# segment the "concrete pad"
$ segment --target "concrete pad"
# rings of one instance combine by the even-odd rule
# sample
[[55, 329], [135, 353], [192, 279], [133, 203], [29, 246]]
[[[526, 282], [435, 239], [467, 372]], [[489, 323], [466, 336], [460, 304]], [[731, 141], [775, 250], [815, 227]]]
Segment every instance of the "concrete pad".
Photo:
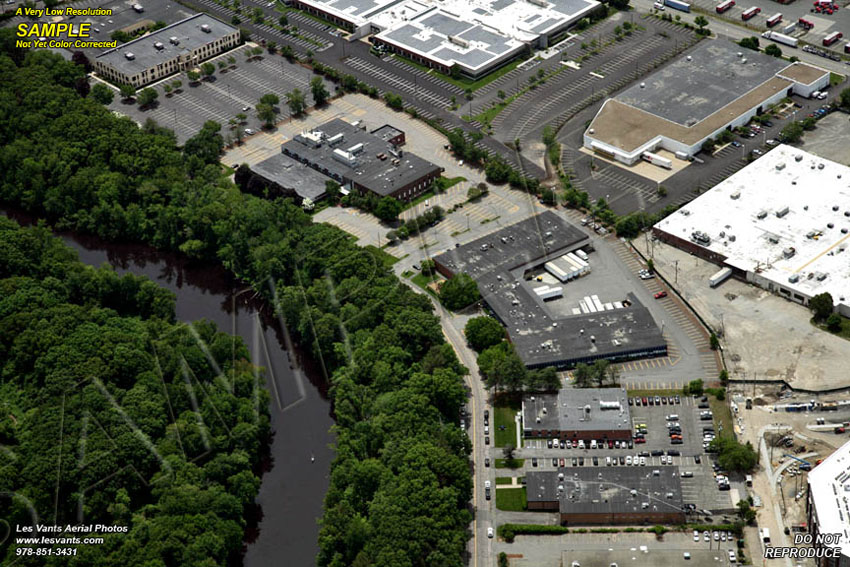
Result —
[[668, 170], [641, 160], [632, 166], [628, 166], [624, 164], [614, 160], [607, 159], [584, 147], [580, 147], [579, 151], [587, 155], [593, 156], [594, 160], [598, 160], [615, 166], [645, 178], [653, 182], [660, 184], [689, 166], [691, 162], [678, 159], [674, 154], [665, 150], [660, 150], [653, 152], [672, 161], [672, 169]]

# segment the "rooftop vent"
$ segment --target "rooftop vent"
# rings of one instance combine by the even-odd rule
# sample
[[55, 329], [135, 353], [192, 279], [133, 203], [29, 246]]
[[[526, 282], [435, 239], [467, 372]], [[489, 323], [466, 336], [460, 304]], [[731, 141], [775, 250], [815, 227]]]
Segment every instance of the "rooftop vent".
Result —
[[131, 52], [126, 52], [124, 55], [127, 60], [133, 60], [135, 59], [135, 55]]
[[202, 24], [200, 27], [201, 31], [205, 33], [211, 33], [211, 29], [209, 25], [207, 24]]
[[160, 42], [155, 42], [154, 45], [155, 49], [158, 50], [162, 50], [164, 49], [164, 45]]
[[170, 43], [174, 45], [179, 45], [180, 41], [179, 40], [176, 36], [173, 36], [169, 38]]

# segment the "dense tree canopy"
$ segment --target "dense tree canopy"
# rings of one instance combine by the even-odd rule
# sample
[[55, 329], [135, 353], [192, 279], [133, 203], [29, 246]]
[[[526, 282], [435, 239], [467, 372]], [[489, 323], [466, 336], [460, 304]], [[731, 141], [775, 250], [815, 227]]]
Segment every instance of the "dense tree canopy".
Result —
[[505, 337], [505, 328], [495, 319], [488, 316], [482, 316], [470, 319], [467, 323], [464, 330], [468, 342], [476, 351], [480, 352], [501, 342]]
[[[351, 565], [462, 566], [470, 516], [467, 508], [472, 488], [468, 462], [469, 440], [457, 424], [464, 397], [463, 370], [443, 336], [429, 300], [401, 283], [373, 252], [357, 247], [347, 234], [332, 226], [315, 224], [295, 203], [286, 199], [268, 200], [241, 193], [223, 174], [218, 163], [198, 164], [198, 154], [179, 150], [171, 133], [154, 126], [140, 129], [129, 119], [116, 117], [96, 101], [81, 97], [72, 89], [80, 68], [50, 53], [39, 51], [26, 54], [20, 66], [0, 53], [0, 197], [59, 226], [107, 238], [146, 242], [162, 249], [180, 250], [191, 257], [219, 263], [252, 286], [274, 306], [297, 341], [310, 351], [327, 371], [337, 426], [336, 451], [321, 527], [318, 565], [338, 567]], [[215, 539], [201, 537], [185, 542], [179, 537], [216, 510], [236, 523], [241, 514], [237, 501], [220, 504], [210, 483], [175, 494], [157, 484], [152, 496], [166, 498], [171, 510], [182, 514], [179, 521], [151, 509], [149, 539], [137, 552], [114, 559], [110, 565], [137, 565], [154, 553], [160, 554], [145, 565], [194, 565], [204, 546], [219, 551], [242, 535], [224, 525], [210, 524]], [[104, 493], [117, 512], [126, 506], [124, 495]], [[177, 461], [171, 466], [185, 479], [204, 478], [190, 468], [187, 473]], [[187, 442], [198, 443], [199, 434], [186, 423]], [[160, 323], [133, 322], [154, 337], [149, 327]], [[140, 392], [138, 398], [156, 401], [155, 396]], [[227, 492], [230, 488], [226, 466], [222, 464]], [[173, 439], [180, 429], [166, 429]], [[70, 443], [66, 451], [76, 451], [78, 444]], [[224, 565], [213, 559], [203, 565]]]
[[440, 299], [447, 308], [454, 310], [458, 310], [468, 306], [480, 299], [480, 294], [476, 283], [468, 274], [460, 273], [443, 283], [440, 289]]
[[258, 464], [261, 445], [268, 437], [267, 393], [258, 387], [242, 341], [219, 333], [211, 323], [174, 324], [174, 295], [141, 277], [116, 275], [111, 269], [86, 267], [45, 228], [20, 229], [13, 221], [0, 217], [0, 368], [4, 409], [0, 424], [4, 455], [0, 475], [0, 492], [25, 496], [4, 502], [10, 524], [33, 524], [29, 503], [44, 523], [99, 523], [129, 527], [128, 533], [108, 535], [103, 545], [78, 546], [75, 558], [17, 557], [9, 538], [0, 555], [16, 565], [155, 565], [194, 566], [223, 565], [241, 553], [245, 506], [252, 505], [260, 483], [253, 470]]

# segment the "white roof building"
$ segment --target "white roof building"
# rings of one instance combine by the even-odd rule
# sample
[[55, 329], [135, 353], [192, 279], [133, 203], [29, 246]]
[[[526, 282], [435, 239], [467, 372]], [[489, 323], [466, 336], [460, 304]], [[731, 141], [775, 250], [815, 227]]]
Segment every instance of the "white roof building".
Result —
[[842, 556], [840, 564], [850, 561], [850, 441], [838, 449], [808, 473], [808, 490], [807, 511], [810, 534], [839, 534], [839, 543], [833, 547], [840, 547]]
[[654, 233], [661, 239], [704, 258], [731, 268], [736, 276], [789, 299], [807, 305], [810, 298], [824, 292], [829, 292], [842, 315], [850, 316], [850, 216], [850, 168], [789, 146], [780, 145], [654, 226]]

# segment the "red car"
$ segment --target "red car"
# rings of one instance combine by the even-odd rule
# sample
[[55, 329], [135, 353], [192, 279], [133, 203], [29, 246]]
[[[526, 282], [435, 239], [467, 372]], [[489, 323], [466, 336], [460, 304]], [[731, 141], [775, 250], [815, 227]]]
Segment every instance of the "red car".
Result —
[[647, 406], [648, 405], [648, 401], [646, 397], [642, 397], [642, 402], [643, 406]]
[[559, 461], [559, 466], [563, 468], [564, 466], [565, 468], [565, 460], [564, 458], [560, 458]]
[[608, 440], [607, 444], [609, 449], [613, 448], [613, 442], [612, 440]]
[[661, 291], [655, 294], [654, 293], [654, 298], [657, 299], [667, 297], [667, 292], [665, 291]]
[[634, 439], [634, 443], [638, 444], [645, 443], [646, 443], [646, 439], [643, 437], [638, 437]]
[[572, 440], [571, 444], [573, 448], [577, 448], [578, 444], [578, 441], [574, 439], [575, 440]]

